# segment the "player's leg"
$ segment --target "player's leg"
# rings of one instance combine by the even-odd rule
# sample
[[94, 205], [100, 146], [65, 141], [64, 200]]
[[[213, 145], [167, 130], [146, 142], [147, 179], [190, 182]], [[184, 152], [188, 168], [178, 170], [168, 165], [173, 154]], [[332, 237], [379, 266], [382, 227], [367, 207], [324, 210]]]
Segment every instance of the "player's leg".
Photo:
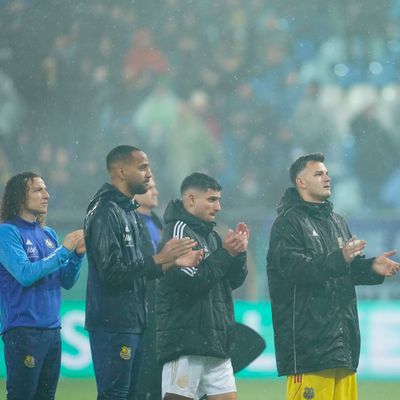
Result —
[[[135, 335], [137, 338], [136, 343], [132, 343], [132, 348], [136, 349], [134, 350], [132, 356], [133, 357], [131, 373], [130, 384], [128, 393], [127, 400], [131, 400], [140, 399], [140, 395], [137, 392], [138, 379], [141, 375], [141, 370], [143, 366], [144, 352], [144, 335]], [[147, 399], [147, 395], [145, 398]]]
[[40, 343], [45, 354], [41, 370], [38, 384], [34, 400], [50, 400], [54, 399], [59, 379], [61, 362], [61, 340], [60, 329], [52, 329], [50, 330], [42, 330]]
[[198, 395], [206, 394], [208, 400], [236, 400], [237, 396], [237, 392], [236, 387], [232, 364], [230, 359], [223, 359], [212, 357], [203, 357], [205, 358], [203, 375], [199, 386]]
[[188, 356], [182, 356], [178, 359], [164, 364], [162, 374], [162, 394], [164, 400], [180, 400], [195, 399], [197, 396], [197, 392], [202, 373], [202, 357]]
[[98, 394], [98, 400], [120, 400], [126, 400], [130, 385], [133, 360], [137, 349], [138, 335], [91, 331], [90, 333], [90, 340]]
[[334, 396], [333, 400], [357, 400], [358, 398], [357, 382], [356, 377], [356, 372], [343, 369], [338, 369], [336, 374], [335, 389]]
[[4, 349], [4, 353], [7, 372], [6, 387], [8, 400], [18, 400], [22, 399], [29, 400], [33, 399], [36, 392], [39, 379], [42, 361], [42, 349], [38, 342], [37, 334], [38, 330], [31, 328], [15, 328], [8, 331], [3, 335]]

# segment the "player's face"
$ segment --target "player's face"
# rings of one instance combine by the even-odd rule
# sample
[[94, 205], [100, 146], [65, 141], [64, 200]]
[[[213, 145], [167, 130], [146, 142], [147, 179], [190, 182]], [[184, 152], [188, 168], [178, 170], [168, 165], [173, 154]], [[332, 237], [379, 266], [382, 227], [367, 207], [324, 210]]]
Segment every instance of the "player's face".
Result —
[[191, 213], [200, 219], [207, 222], [211, 222], [215, 220], [215, 216], [221, 209], [221, 205], [220, 203], [221, 199], [221, 195], [219, 191], [209, 189], [205, 192], [203, 191], [193, 191], [191, 194]]
[[157, 190], [156, 185], [153, 179], [150, 179], [148, 186], [147, 192], [143, 194], [135, 196], [135, 198], [137, 201], [141, 206], [151, 210], [152, 209], [157, 207], [158, 205], [158, 194], [159, 194]]
[[132, 160], [124, 165], [123, 169], [127, 191], [131, 194], [132, 197], [137, 194], [144, 194], [148, 189], [151, 176], [151, 171], [148, 160], [147, 156], [144, 152], [140, 151], [135, 151], [131, 153], [133, 154]]
[[323, 162], [315, 162], [311, 161], [307, 163], [307, 164], [305, 169], [299, 174], [297, 183], [300, 190], [299, 191], [305, 201], [320, 203], [324, 201], [331, 196], [330, 179], [327, 169]]
[[39, 215], [43, 215], [47, 213], [48, 209], [48, 202], [50, 197], [43, 179], [39, 177], [36, 177], [31, 180], [27, 182], [28, 191], [27, 190], [25, 202], [20, 216], [29, 221], [34, 221]]

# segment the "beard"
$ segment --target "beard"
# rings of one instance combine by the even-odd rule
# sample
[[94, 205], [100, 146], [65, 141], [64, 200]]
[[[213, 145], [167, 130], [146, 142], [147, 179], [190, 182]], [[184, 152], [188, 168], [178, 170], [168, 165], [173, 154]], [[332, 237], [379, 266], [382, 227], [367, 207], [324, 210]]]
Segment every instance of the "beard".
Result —
[[128, 188], [130, 193], [132, 194], [132, 198], [135, 195], [139, 194], [143, 194], [147, 192], [148, 188], [147, 184], [143, 183], [131, 183], [133, 184], [129, 184]]

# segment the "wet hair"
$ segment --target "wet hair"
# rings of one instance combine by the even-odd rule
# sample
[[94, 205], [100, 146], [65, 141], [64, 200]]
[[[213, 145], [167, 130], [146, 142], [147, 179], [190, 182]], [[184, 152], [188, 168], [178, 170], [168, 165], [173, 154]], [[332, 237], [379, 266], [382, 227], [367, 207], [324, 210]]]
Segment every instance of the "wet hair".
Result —
[[221, 191], [222, 187], [215, 179], [203, 173], [195, 172], [183, 179], [180, 190], [182, 196], [189, 188], [199, 189], [205, 191], [205, 192], [210, 189], [216, 191]]
[[[39, 175], [32, 172], [23, 172], [10, 178], [6, 184], [2, 200], [0, 215], [1, 222], [14, 219], [15, 217], [19, 216], [22, 211], [26, 201], [29, 188], [29, 183], [33, 182], [34, 178], [43, 178]], [[39, 215], [37, 219], [41, 226], [44, 226], [45, 215]]]
[[323, 154], [321, 153], [311, 153], [300, 157], [291, 165], [290, 170], [290, 179], [294, 186], [296, 186], [296, 179], [300, 173], [304, 170], [308, 162], [324, 162], [325, 158]]
[[132, 159], [132, 152], [137, 151], [142, 151], [138, 148], [133, 146], [127, 145], [120, 145], [111, 150], [107, 156], [106, 161], [107, 170], [110, 172], [112, 168], [117, 162], [124, 161], [124, 162], [133, 160]]

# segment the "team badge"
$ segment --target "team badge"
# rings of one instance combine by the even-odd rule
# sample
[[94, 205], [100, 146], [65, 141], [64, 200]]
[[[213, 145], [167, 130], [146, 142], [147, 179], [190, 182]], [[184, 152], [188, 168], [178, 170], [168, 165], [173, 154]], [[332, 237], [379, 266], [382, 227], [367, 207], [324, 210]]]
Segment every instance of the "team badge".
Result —
[[189, 380], [187, 375], [182, 375], [178, 377], [176, 381], [177, 384], [180, 388], [185, 389], [188, 385]]
[[313, 388], [307, 387], [304, 390], [303, 397], [306, 399], [313, 399], [315, 395], [314, 390]]
[[55, 248], [55, 246], [49, 239], [45, 239], [45, 243], [48, 248], [53, 249]]
[[131, 358], [131, 348], [126, 346], [122, 346], [120, 353], [120, 357], [125, 360], [130, 360]]
[[24, 362], [25, 366], [27, 366], [29, 368], [34, 368], [35, 366], [35, 358], [33, 356], [27, 355], [26, 354]]

